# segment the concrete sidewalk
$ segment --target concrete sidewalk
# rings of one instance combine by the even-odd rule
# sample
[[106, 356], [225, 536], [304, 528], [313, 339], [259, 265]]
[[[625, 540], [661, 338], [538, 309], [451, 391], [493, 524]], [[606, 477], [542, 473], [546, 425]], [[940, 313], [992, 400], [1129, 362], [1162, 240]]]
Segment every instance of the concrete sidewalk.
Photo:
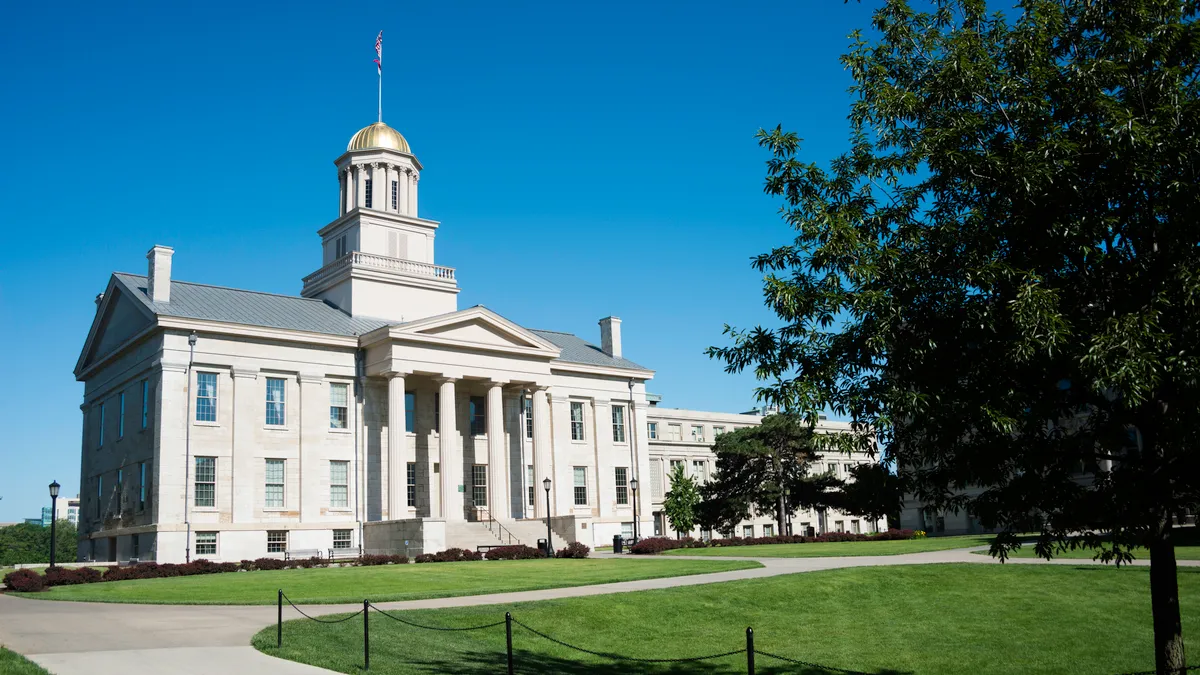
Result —
[[[276, 621], [276, 606], [143, 605], [32, 600], [0, 594], [0, 643], [32, 659], [56, 675], [125, 675], [146, 672], [167, 675], [223, 673], [319, 673], [328, 671], [269, 657], [248, 646], [252, 635]], [[380, 603], [380, 607], [389, 610], [429, 609], [538, 601], [698, 585], [852, 567], [955, 563], [1000, 564], [989, 556], [975, 554], [976, 548], [884, 556], [789, 558], [715, 558], [750, 560], [763, 564], [761, 568], [685, 576], [543, 590]], [[302, 606], [311, 615], [358, 611], [362, 604]], [[1090, 560], [1012, 559], [1008, 564], [1041, 564], [1094, 565]], [[300, 614], [285, 605], [284, 620], [295, 619]], [[1179, 566], [1200, 566], [1200, 561], [1179, 561]], [[678, 556], [687, 559], [714, 560], [712, 556]], [[597, 553], [596, 558], [620, 558], [610, 553]]]

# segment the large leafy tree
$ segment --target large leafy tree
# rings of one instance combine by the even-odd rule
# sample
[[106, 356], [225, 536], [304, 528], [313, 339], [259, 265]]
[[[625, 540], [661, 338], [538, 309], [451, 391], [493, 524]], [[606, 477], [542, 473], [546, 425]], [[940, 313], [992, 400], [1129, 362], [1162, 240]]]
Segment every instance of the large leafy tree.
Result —
[[[0, 566], [31, 563], [48, 563], [50, 555], [51, 528], [37, 524], [20, 523], [0, 528]], [[74, 561], [77, 556], [76, 526], [68, 521], [60, 519], [55, 526], [55, 557], [58, 562]]]
[[663, 511], [672, 529], [678, 533], [690, 533], [697, 524], [697, 509], [701, 498], [696, 482], [693, 477], [687, 474], [683, 464], [678, 464], [669, 474], [671, 487], [664, 496], [663, 505]]
[[770, 153], [766, 191], [783, 199], [783, 218], [797, 230], [795, 240], [755, 259], [766, 275], [765, 300], [781, 320], [779, 327], [731, 330], [733, 345], [711, 351], [734, 370], [752, 368], [764, 381], [761, 396], [811, 416], [827, 407], [855, 421], [852, 441], [867, 449], [872, 434], [891, 450], [915, 498], [935, 509], [968, 510], [986, 524], [1006, 530], [992, 549], [1000, 556], [1018, 543], [1010, 531], [1039, 522], [1038, 554], [1048, 557], [1067, 546], [1096, 547], [1107, 533], [1113, 544], [1100, 557], [1124, 562], [1135, 545], [1148, 546], [1157, 672], [1181, 673], [1185, 663], [1172, 536], [1172, 520], [1200, 502], [1200, 234], [1198, 58], [1197, 0], [1023, 0], [1005, 14], [988, 14], [985, 0], [939, 0], [929, 12], [915, 12], [904, 0], [885, 0], [874, 14], [872, 38], [856, 34], [843, 62], [853, 77], [849, 149], [824, 168], [801, 158], [799, 137], [779, 128], [759, 134]]
[[760, 425], [740, 428], [718, 436], [715, 441], [716, 469], [710, 481], [700, 488], [704, 501], [700, 507], [701, 523], [722, 532], [728, 532], [753, 513], [774, 515], [779, 533], [786, 533], [786, 515], [799, 508], [824, 508], [834, 495], [830, 491], [840, 486], [840, 481], [830, 475], [814, 473], [812, 466], [818, 458], [814, 432], [802, 418], [787, 413], [766, 416]]

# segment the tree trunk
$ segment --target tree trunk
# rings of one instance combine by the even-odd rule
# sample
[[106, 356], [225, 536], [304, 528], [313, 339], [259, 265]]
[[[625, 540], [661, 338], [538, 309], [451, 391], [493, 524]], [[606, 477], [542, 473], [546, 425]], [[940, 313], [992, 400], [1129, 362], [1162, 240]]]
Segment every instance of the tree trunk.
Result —
[[1169, 516], [1149, 547], [1151, 563], [1150, 576], [1153, 624], [1157, 675], [1184, 675], [1186, 664], [1179, 603], [1176, 559], [1171, 534], [1171, 524]]
[[784, 489], [784, 480], [781, 460], [778, 452], [773, 452], [772, 457], [777, 489], [779, 493], [776, 503], [776, 517], [777, 527], [776, 531], [777, 535], [782, 535], [786, 533], [786, 511]]

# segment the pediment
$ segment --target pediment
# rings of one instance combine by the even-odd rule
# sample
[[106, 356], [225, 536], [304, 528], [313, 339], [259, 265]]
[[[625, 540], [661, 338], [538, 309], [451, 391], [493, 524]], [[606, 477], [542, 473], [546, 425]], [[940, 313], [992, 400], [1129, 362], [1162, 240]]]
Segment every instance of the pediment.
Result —
[[154, 324], [154, 318], [147, 308], [136, 299], [128, 296], [128, 292], [120, 284], [110, 283], [109, 287], [94, 319], [75, 371], [78, 374], [126, 344], [130, 340]]
[[397, 327], [392, 332], [393, 337], [468, 347], [540, 353], [552, 358], [558, 357], [558, 347], [535, 334], [482, 307], [475, 307], [470, 309], [408, 323]]

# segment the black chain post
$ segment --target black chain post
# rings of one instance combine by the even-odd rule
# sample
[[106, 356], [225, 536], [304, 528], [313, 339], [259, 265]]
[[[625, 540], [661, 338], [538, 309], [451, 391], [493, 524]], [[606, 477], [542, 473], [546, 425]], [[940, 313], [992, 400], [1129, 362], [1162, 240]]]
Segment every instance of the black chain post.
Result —
[[364, 598], [363, 605], [363, 609], [364, 623], [363, 627], [364, 647], [364, 670], [369, 670], [369, 601]]
[[510, 612], [506, 612], [505, 622], [506, 626], [507, 654], [507, 675], [514, 675], [514, 666], [512, 642], [512, 617]]
[[278, 593], [277, 604], [278, 604], [277, 611], [277, 648], [281, 648], [282, 640], [282, 615], [283, 593], [282, 589], [278, 589]]
[[747, 664], [747, 669], [748, 675], [754, 675], [755, 671], [755, 662], [754, 641], [753, 630], [751, 626], [746, 629], [746, 642]]

